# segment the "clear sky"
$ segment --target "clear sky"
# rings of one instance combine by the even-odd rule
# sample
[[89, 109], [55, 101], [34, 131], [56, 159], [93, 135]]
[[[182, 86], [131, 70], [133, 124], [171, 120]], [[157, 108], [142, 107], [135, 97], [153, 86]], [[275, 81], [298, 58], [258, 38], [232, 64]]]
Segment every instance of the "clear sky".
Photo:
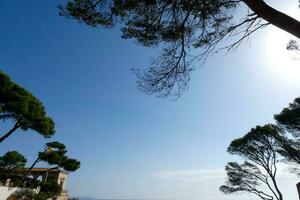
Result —
[[[45, 142], [58, 140], [66, 144], [69, 150], [69, 155], [79, 159], [83, 165], [77, 172], [71, 173], [67, 184], [70, 195], [100, 198], [220, 199], [241, 199], [241, 196], [224, 196], [217, 189], [224, 181], [223, 168], [227, 162], [236, 159], [225, 152], [230, 141], [247, 133], [249, 129], [257, 125], [273, 122], [273, 116], [296, 97], [300, 96], [299, 59], [285, 50], [285, 46], [291, 36], [275, 28], [269, 28], [259, 32], [246, 43], [236, 50], [226, 55], [220, 54], [211, 57], [206, 64], [193, 73], [188, 91], [176, 101], [147, 96], [136, 88], [136, 79], [130, 68], [135, 67], [145, 67], [149, 65], [149, 58], [155, 54], [157, 50], [144, 48], [129, 40], [121, 40], [119, 29], [94, 29], [59, 16], [56, 7], [62, 1], [56, 0], [47, 1], [35, 0], [22, 1], [16, 0], [0, 0], [0, 25], [0, 69], [10, 75], [12, 79], [30, 91], [44, 103], [48, 113], [56, 121], [56, 136], [47, 140], [33, 132], [18, 132], [1, 144], [0, 153], [16, 149], [26, 156], [30, 164]], [[298, 18], [297, 0], [268, 0], [267, 2]], [[288, 177], [282, 173], [282, 184], [291, 199], [295, 199], [295, 185], [297, 179]]]

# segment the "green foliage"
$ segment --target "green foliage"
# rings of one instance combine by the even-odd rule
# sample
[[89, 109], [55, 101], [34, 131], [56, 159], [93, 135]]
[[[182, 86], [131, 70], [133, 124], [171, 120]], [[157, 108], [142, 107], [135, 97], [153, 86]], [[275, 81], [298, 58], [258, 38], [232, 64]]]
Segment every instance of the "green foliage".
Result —
[[64, 170], [69, 171], [76, 171], [80, 166], [80, 161], [79, 161], [75, 159], [67, 158], [67, 160], [66, 158], [62, 164]]
[[31, 190], [30, 189], [27, 189], [23, 190], [18, 190], [11, 195], [10, 197], [12, 197], [9, 199], [24, 200], [22, 199], [26, 200], [27, 198], [32, 199], [33, 194]]
[[21, 154], [16, 151], [9, 151], [2, 156], [0, 156], [0, 168], [7, 170], [11, 170], [15, 169], [24, 168], [25, 165], [27, 161], [25, 157]]
[[[40, 192], [38, 193], [33, 192], [31, 189], [16, 191], [11, 197], [15, 199], [24, 199], [24, 197], [26, 197], [30, 199], [39, 200], [46, 200], [50, 198], [54, 198], [58, 196], [61, 192], [61, 188], [56, 182], [52, 181], [49, 181], [45, 183], [40, 182], [39, 184], [40, 188]], [[21, 186], [20, 184], [19, 186]]]
[[51, 137], [55, 132], [54, 127], [54, 123], [52, 119], [46, 115], [45, 109], [42, 103], [28, 91], [10, 80], [10, 78], [4, 73], [0, 71], [0, 120], [11, 120], [15, 122], [15, 126], [13, 130], [14, 131], [19, 128], [25, 131], [29, 129], [33, 130], [37, 132], [45, 137]]
[[13, 187], [25, 187], [26, 185], [26, 188], [35, 188], [40, 185], [41, 182], [38, 180], [37, 180], [30, 178], [24, 178], [19, 175], [14, 173], [16, 171], [4, 171], [4, 174], [1, 170], [0, 180], [2, 184], [5, 184], [7, 179], [9, 178], [10, 180], [10, 186]]
[[[45, 137], [49, 137], [53, 135], [55, 131], [54, 128], [54, 123], [52, 119], [47, 116], [44, 107], [40, 101], [29, 92], [15, 83], [13, 83], [7, 75], [0, 71], [0, 120], [4, 121], [7, 120], [11, 120], [15, 122], [14, 127], [8, 132], [4, 136], [0, 137], [0, 143], [15, 131], [18, 129], [27, 130], [29, 129], [34, 130]], [[10, 151], [0, 157], [0, 164], [1, 172], [0, 180], [2, 181], [9, 177], [11, 180], [11, 186], [20, 187], [24, 187], [24, 183], [26, 182], [26, 187], [32, 188], [36, 188], [37, 186], [41, 186], [41, 191], [37, 194], [24, 192], [16, 193], [11, 197], [14, 198], [22, 197], [26, 196], [35, 200], [39, 199], [44, 200], [55, 197], [61, 192], [61, 188], [57, 183], [52, 181], [42, 182], [30, 178], [26, 178], [26, 176], [39, 161], [44, 161], [51, 165], [55, 165], [55, 168], [62, 168], [68, 171], [76, 171], [80, 166], [80, 162], [75, 159], [70, 158], [66, 155], [67, 151], [65, 145], [56, 141], [52, 142], [46, 143], [46, 150], [38, 153], [38, 158], [27, 172], [22, 176], [14, 171], [13, 170], [24, 168], [27, 160], [24, 156], [15, 151]]]
[[37, 200], [45, 200], [50, 198], [54, 198], [58, 196], [61, 192], [61, 187], [54, 181], [48, 181], [40, 184], [40, 192], [38, 193], [32, 194], [32, 199]]
[[48, 182], [44, 182], [40, 185], [41, 187], [41, 188], [40, 192], [48, 194], [51, 198], [52, 197], [56, 196], [60, 194], [62, 189], [61, 190], [61, 186], [59, 185], [54, 181], [46, 181]]
[[70, 158], [66, 155], [67, 151], [65, 145], [56, 141], [54, 142], [50, 142], [46, 144], [46, 151], [41, 152], [40, 151], [38, 155], [39, 159], [43, 161], [48, 163], [50, 165], [54, 165], [58, 167], [56, 168], [62, 168], [67, 171], [76, 171], [80, 166], [80, 162], [75, 159]]
[[32, 194], [32, 199], [35, 200], [46, 200], [50, 198], [51, 198], [51, 194], [50, 194], [43, 192], [38, 192], [40, 193], [36, 193]]

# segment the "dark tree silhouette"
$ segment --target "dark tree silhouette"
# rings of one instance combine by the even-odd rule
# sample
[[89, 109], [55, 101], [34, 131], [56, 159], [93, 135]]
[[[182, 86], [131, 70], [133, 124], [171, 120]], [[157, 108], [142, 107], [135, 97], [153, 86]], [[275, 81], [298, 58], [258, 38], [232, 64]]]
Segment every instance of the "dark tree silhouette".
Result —
[[274, 118], [280, 126], [284, 127], [288, 132], [297, 133], [294, 135], [297, 135], [300, 130], [300, 99], [299, 97], [295, 99], [293, 103], [290, 103], [288, 107], [284, 108], [279, 114], [274, 115]]
[[55, 132], [54, 127], [55, 127], [54, 123], [52, 119], [46, 115], [45, 109], [42, 103], [28, 91], [10, 80], [9, 76], [4, 73], [0, 71], [0, 120], [4, 121], [7, 120], [13, 120], [14, 124], [13, 128], [6, 133], [0, 137], [0, 143], [2, 142], [12, 134], [18, 129], [25, 130], [33, 130], [37, 132], [45, 137], [51, 137]]
[[[138, 77], [138, 87], [147, 93], [165, 97], [172, 95], [180, 95], [186, 88], [190, 78], [190, 74], [194, 67], [194, 62], [199, 60], [204, 62], [208, 56], [218, 50], [229, 50], [236, 47], [246, 38], [256, 31], [265, 27], [270, 24], [278, 27], [290, 33], [300, 39], [300, 22], [293, 18], [275, 9], [268, 5], [262, 0], [149, 0], [68, 0], [67, 4], [58, 6], [61, 15], [75, 19], [88, 25], [94, 27], [105, 27], [109, 28], [119, 24], [123, 25], [122, 30], [124, 39], [132, 38], [142, 45], [148, 47], [157, 47], [162, 50], [160, 56], [153, 62], [151, 67], [146, 71], [134, 70]], [[232, 19], [236, 9], [242, 2], [248, 6], [252, 12], [248, 13], [237, 21]], [[231, 37], [233, 42], [220, 47], [219, 43]], [[192, 49], [201, 49], [200, 53], [192, 55]]]
[[[277, 171], [277, 164], [281, 158], [278, 152], [282, 150], [281, 143], [278, 143], [278, 139], [282, 140], [286, 139], [280, 128], [275, 125], [270, 124], [262, 126], [258, 126], [241, 138], [232, 141], [227, 151], [231, 154], [240, 156], [241, 158], [246, 159], [244, 163], [240, 164], [233, 162], [228, 163], [226, 167], [227, 175], [227, 180], [226, 185], [221, 186], [220, 190], [226, 194], [237, 192], [249, 192], [256, 195], [262, 199], [266, 200], [270, 200], [274, 199], [281, 200], [283, 199], [282, 193], [279, 189], [276, 179]], [[263, 191], [260, 185], [264, 185], [268, 191]]]
[[280, 152], [287, 161], [293, 162], [297, 164], [300, 164], [300, 98], [298, 97], [292, 102], [294, 103], [290, 103], [288, 107], [284, 108], [279, 114], [274, 115], [274, 118], [279, 126], [286, 130], [286, 134], [290, 134], [289, 140], [284, 140], [282, 143], [283, 148], [281, 152]]
[[227, 174], [227, 180], [226, 185], [222, 185], [219, 190], [226, 194], [231, 194], [235, 192], [248, 192], [258, 196], [259, 197], [264, 200], [273, 200], [273, 195], [270, 193], [264, 191], [259, 187], [263, 184], [269, 184], [268, 181], [268, 176], [266, 175], [255, 165], [245, 161], [244, 163], [240, 164], [236, 162], [230, 162], [226, 165], [225, 169]]
[[288, 44], [287, 45], [287, 49], [289, 50], [296, 51], [300, 51], [300, 47], [299, 43], [295, 40], [290, 40]]
[[27, 161], [25, 157], [23, 155], [16, 151], [9, 151], [2, 156], [0, 156], [0, 168], [1, 170], [10, 171], [17, 169], [24, 168]]
[[80, 168], [80, 163], [78, 160], [70, 158], [66, 155], [67, 151], [65, 145], [59, 142], [55, 141], [53, 142], [46, 143], [44, 151], [42, 151], [38, 153], [38, 157], [31, 166], [28, 170], [29, 171], [25, 172], [24, 177], [29, 173], [30, 173], [36, 164], [42, 161], [47, 163], [51, 166], [54, 166], [51, 168], [49, 168], [49, 171], [55, 169], [63, 169], [67, 171], [75, 171]]

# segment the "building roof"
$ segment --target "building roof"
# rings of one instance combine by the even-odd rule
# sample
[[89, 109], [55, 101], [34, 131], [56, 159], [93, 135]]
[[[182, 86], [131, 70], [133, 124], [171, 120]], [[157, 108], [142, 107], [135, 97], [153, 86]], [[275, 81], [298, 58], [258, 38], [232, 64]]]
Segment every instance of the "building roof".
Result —
[[[30, 171], [33, 172], [48, 172], [46, 171], [51, 172], [61, 172], [67, 174], [68, 174], [68, 172], [63, 170], [58, 169], [44, 168], [34, 168]], [[30, 168], [26, 168], [23, 170], [27, 170]]]
[[[68, 174], [68, 172], [63, 170], [50, 168], [35, 168], [31, 169], [31, 172], [39, 173], [48, 172], [54, 172]], [[29, 170], [29, 168], [25, 168], [23, 169], [18, 169], [14, 171], [16, 172], [25, 172]]]

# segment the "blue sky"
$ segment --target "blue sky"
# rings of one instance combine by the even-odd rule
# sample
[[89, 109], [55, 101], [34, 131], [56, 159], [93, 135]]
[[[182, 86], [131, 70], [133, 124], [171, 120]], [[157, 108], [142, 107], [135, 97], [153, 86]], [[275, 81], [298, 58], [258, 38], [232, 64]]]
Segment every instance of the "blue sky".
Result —
[[[284, 50], [286, 42], [292, 37], [274, 28], [269, 28], [256, 34], [252, 39], [236, 50], [226, 55], [222, 54], [215, 55], [208, 60], [206, 64], [193, 73], [189, 88], [177, 102], [146, 95], [136, 88], [136, 79], [130, 68], [135, 67], [147, 67], [151, 56], [156, 55], [156, 50], [144, 48], [129, 40], [121, 40], [119, 29], [94, 29], [59, 16], [56, 7], [61, 1], [33, 1], [1, 0], [0, 5], [3, 9], [0, 15], [1, 30], [0, 35], [0, 69], [10, 75], [13, 80], [29, 90], [43, 102], [49, 115], [56, 121], [56, 134], [51, 140], [46, 140], [34, 132], [18, 132], [1, 144], [0, 153], [16, 149], [26, 156], [30, 164], [45, 142], [58, 140], [66, 144], [69, 150], [69, 155], [78, 158], [82, 163], [80, 170], [71, 174], [67, 185], [71, 195], [104, 198], [175, 198], [179, 199], [224, 198], [218, 191], [219, 184], [223, 182], [222, 170], [227, 162], [235, 158], [226, 153], [226, 149], [231, 140], [243, 135], [252, 127], [274, 121], [272, 116], [299, 95], [300, 81], [297, 77], [299, 62], [294, 56]], [[293, 0], [286, 1], [272, 0], [268, 2], [293, 15], [297, 11], [297, 1]], [[294, 187], [294, 179], [288, 183]], [[232, 196], [227, 198], [240, 199], [240, 197]]]

